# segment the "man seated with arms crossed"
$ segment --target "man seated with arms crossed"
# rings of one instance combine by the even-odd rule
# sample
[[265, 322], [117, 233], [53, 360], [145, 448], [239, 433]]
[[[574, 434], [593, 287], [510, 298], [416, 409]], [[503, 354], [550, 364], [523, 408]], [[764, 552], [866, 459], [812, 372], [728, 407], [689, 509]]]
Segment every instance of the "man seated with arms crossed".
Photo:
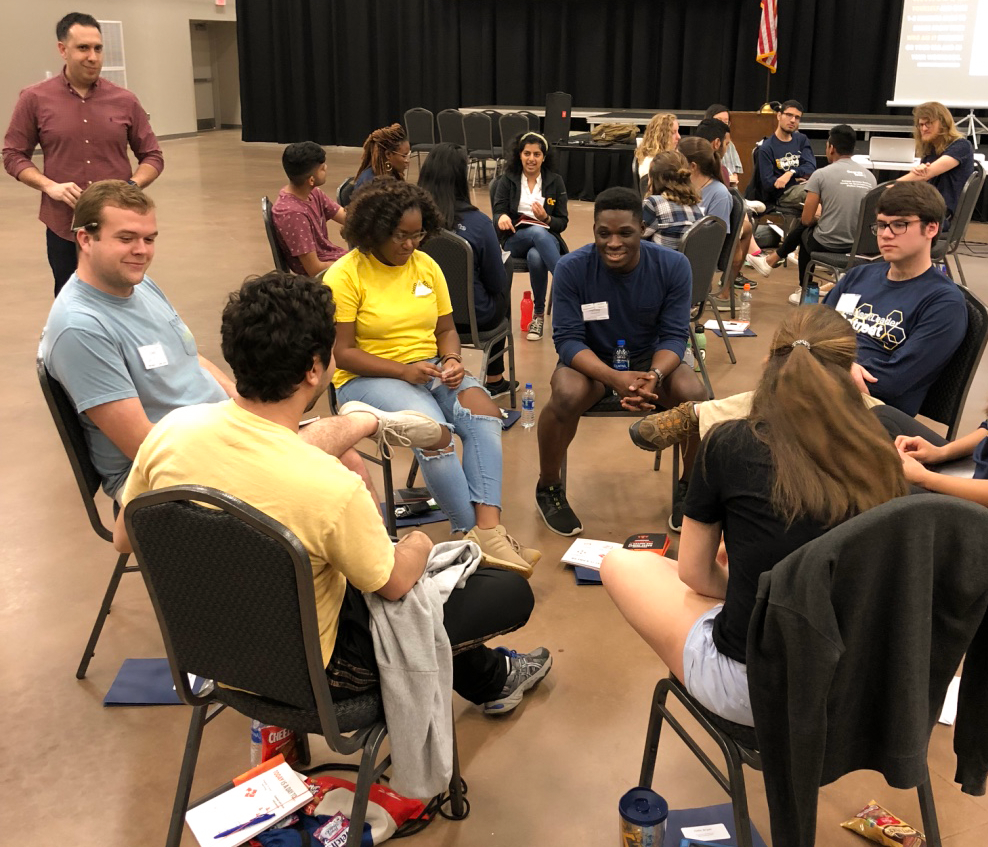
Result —
[[[584, 527], [568, 504], [561, 480], [561, 463], [578, 427], [580, 415], [611, 392], [620, 397], [622, 407], [633, 410], [654, 408], [653, 401], [666, 408], [685, 401], [701, 401], [706, 395], [690, 366], [682, 363], [688, 332], [692, 283], [690, 264], [681, 253], [642, 240], [642, 203], [635, 191], [625, 188], [609, 188], [597, 196], [594, 206], [594, 242], [561, 258], [554, 279], [553, 341], [560, 359], [551, 379], [551, 395], [538, 420], [540, 472], [535, 501], [548, 528], [566, 537], [580, 533]], [[684, 469], [669, 524], [676, 530], [681, 524], [682, 503], [698, 439], [683, 448]], [[618, 341], [624, 339], [629, 354], [630, 370], [616, 370], [611, 366]]]
[[806, 194], [805, 182], [816, 168], [816, 159], [807, 136], [797, 130], [804, 110], [797, 100], [786, 100], [777, 114], [777, 129], [760, 144], [755, 153], [761, 185], [759, 187], [764, 201], [779, 207], [801, 207]]
[[[197, 353], [196, 340], [161, 290], [146, 274], [155, 252], [157, 229], [154, 203], [140, 188], [115, 179], [96, 183], [83, 192], [76, 206], [73, 227], [79, 255], [78, 267], [52, 305], [41, 345], [41, 355], [51, 376], [64, 388], [79, 415], [94, 466], [101, 476], [106, 494], [116, 497], [126, 478], [138, 448], [154, 424], [172, 410], [184, 406], [222, 401], [236, 393], [232, 381], [216, 366]], [[360, 412], [317, 422], [305, 428], [303, 438], [338, 456], [369, 483], [367, 472], [353, 447], [363, 436], [387, 439], [389, 443], [434, 442], [440, 433], [439, 427], [417, 413], [386, 415], [359, 404], [343, 411]]]
[[[197, 484], [222, 489], [282, 523], [300, 539], [312, 562], [321, 647], [334, 697], [345, 700], [379, 685], [367, 605], [360, 591], [375, 592], [388, 600], [400, 600], [421, 577], [433, 544], [426, 534], [414, 530], [392, 545], [367, 488], [334, 457], [312, 447], [298, 437], [298, 421], [328, 388], [334, 371], [335, 307], [330, 289], [309, 278], [273, 272], [250, 280], [230, 296], [222, 317], [222, 351], [235, 376], [237, 395], [225, 402], [192, 406], [174, 411], [157, 424], [141, 446], [121, 497], [122, 506], [141, 493], [174, 485]], [[481, 567], [460, 588], [452, 591], [444, 607], [444, 624], [453, 649], [453, 689], [491, 715], [508, 713], [550, 671], [551, 655], [542, 647], [528, 654], [485, 647], [483, 641], [525, 625], [535, 604], [528, 581], [513, 572]], [[121, 511], [115, 527], [114, 543], [121, 552], [130, 548]]]
[[[813, 252], [849, 253], [852, 248], [862, 200], [877, 183], [872, 173], [852, 160], [856, 138], [855, 131], [849, 125], [841, 124], [832, 128], [827, 141], [826, 154], [829, 164], [813, 173], [805, 185], [807, 193], [800, 222], [790, 230], [779, 247], [765, 254], [765, 263], [773, 269], [794, 250], [801, 246], [798, 259], [799, 279], [803, 280]], [[793, 305], [799, 305], [802, 294], [801, 287], [788, 298]]]
[[[946, 211], [942, 196], [928, 182], [894, 183], [879, 199], [874, 227], [883, 261], [856, 266], [844, 275], [823, 301], [849, 319], [857, 334], [859, 352], [851, 373], [869, 407], [885, 403], [913, 416], [917, 414], [928, 391], [963, 340], [967, 330], [968, 314], [965, 299], [958, 286], [932, 265], [930, 251]], [[705, 403], [685, 403], [676, 408], [644, 418], [631, 426], [632, 441], [645, 450], [664, 449], [685, 439], [704, 435], [717, 422], [745, 417], [751, 407], [751, 392]]]
[[347, 212], [319, 188], [326, 183], [327, 168], [325, 150], [319, 145], [310, 141], [289, 144], [283, 152], [282, 164], [290, 183], [281, 189], [271, 211], [273, 224], [289, 267], [292, 272], [316, 277], [348, 251], [332, 243], [328, 238], [327, 224], [330, 219], [341, 226], [345, 221]]

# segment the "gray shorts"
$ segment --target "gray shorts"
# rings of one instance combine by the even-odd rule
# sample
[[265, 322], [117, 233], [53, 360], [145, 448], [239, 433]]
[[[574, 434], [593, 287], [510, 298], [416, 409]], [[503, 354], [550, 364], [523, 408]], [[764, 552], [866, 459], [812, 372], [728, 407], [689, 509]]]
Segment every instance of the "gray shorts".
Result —
[[754, 726], [750, 703], [746, 666], [721, 653], [714, 644], [712, 634], [714, 620], [723, 608], [723, 604], [719, 604], [704, 614], [695, 622], [686, 639], [683, 656], [684, 664], [684, 683], [687, 691], [707, 709], [733, 722], [747, 726]]

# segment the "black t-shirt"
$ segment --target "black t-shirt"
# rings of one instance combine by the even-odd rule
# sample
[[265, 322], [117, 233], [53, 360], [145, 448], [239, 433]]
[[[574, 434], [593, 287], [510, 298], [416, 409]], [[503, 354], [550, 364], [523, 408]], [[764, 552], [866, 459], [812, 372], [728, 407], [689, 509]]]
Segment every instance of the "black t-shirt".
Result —
[[713, 642], [722, 654], [745, 664], [747, 632], [756, 597], [759, 576], [795, 550], [824, 533], [827, 528], [818, 522], [802, 519], [788, 527], [772, 508], [771, 496], [774, 474], [768, 447], [754, 436], [746, 419], [724, 423], [714, 428], [703, 441], [693, 470], [684, 508], [686, 517], [707, 524], [722, 522], [729, 564], [728, 585], [723, 609], [714, 621]]

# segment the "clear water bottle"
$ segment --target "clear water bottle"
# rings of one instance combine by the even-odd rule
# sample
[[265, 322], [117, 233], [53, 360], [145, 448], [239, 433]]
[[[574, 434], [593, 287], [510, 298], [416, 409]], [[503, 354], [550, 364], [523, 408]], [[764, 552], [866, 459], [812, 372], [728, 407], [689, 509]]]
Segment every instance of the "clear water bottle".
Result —
[[749, 283], [745, 283], [740, 299], [740, 304], [738, 320], [751, 323], [752, 305], [752, 297], [751, 288]]
[[630, 368], [630, 362], [628, 350], [625, 348], [625, 339], [619, 339], [613, 355], [613, 370], [628, 371]]
[[700, 370], [700, 362], [705, 359], [707, 342], [705, 334], [705, 327], [701, 324], [697, 324], [694, 329], [696, 338], [696, 358], [695, 369], [698, 373]]
[[263, 725], [261, 721], [254, 719], [251, 724], [250, 731], [250, 763], [251, 769], [261, 764], [262, 748], [261, 729]]
[[534, 427], [535, 423], [535, 393], [531, 383], [526, 383], [525, 390], [522, 395], [522, 402], [521, 425], [524, 429], [530, 429]]
[[811, 280], [807, 285], [803, 304], [818, 304], [820, 300], [820, 295], [818, 283], [814, 280]]

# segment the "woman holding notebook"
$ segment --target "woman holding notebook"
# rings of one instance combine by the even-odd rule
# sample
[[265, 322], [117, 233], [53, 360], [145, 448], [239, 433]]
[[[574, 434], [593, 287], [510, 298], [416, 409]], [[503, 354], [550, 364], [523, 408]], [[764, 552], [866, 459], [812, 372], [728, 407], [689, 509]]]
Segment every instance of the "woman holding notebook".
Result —
[[514, 257], [527, 260], [534, 302], [534, 315], [529, 327], [527, 340], [540, 341], [544, 330], [544, 317], [549, 273], [553, 273], [562, 252], [561, 235], [568, 223], [566, 186], [561, 176], [552, 170], [553, 162], [552, 148], [541, 134], [530, 131], [520, 135], [514, 140], [508, 153], [505, 173], [496, 183], [493, 202], [493, 212], [502, 247]]

